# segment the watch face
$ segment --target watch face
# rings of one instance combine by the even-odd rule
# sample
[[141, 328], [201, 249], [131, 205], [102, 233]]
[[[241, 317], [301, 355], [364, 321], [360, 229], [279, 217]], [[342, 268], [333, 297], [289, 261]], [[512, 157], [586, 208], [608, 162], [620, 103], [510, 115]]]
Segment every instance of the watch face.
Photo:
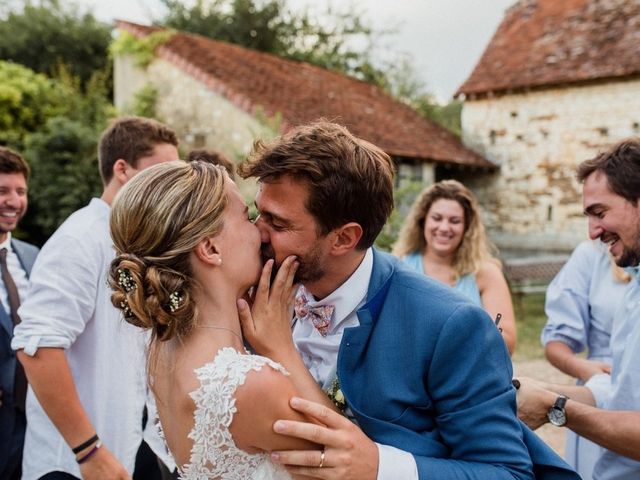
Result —
[[551, 424], [557, 426], [561, 426], [565, 425], [566, 421], [566, 416], [564, 410], [557, 408], [551, 408], [548, 413], [548, 418]]

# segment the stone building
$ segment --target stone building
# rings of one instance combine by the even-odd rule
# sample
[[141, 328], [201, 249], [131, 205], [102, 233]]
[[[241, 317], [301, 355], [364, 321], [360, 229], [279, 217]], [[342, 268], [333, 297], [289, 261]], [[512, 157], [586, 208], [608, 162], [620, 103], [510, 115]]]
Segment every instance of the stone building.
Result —
[[[268, 138], [283, 132], [295, 125], [323, 118], [335, 121], [348, 127], [354, 134], [379, 146], [395, 159], [401, 179], [430, 183], [452, 171], [483, 172], [495, 170], [495, 165], [463, 145], [458, 138], [376, 87], [347, 76], [305, 63], [286, 60], [276, 56], [190, 34], [175, 32], [156, 49], [151, 61], [142, 67], [134, 55], [122, 52], [115, 56], [114, 67], [115, 106], [121, 111], [126, 111], [138, 93], [151, 86], [156, 93], [156, 115], [174, 128], [180, 135], [183, 148], [214, 148], [237, 160], [245, 157], [256, 138]], [[126, 32], [138, 39], [143, 39], [162, 29], [120, 21], [117, 25], [120, 32]]]
[[581, 187], [574, 178], [576, 164], [623, 138], [640, 134], [640, 0], [522, 0], [507, 10], [504, 18], [474, 70], [456, 94], [465, 100], [462, 115], [463, 141], [467, 146], [501, 167], [495, 173], [462, 177], [479, 196], [484, 207], [492, 236], [502, 250], [561, 251], [570, 249], [587, 236], [586, 221], [582, 214]]

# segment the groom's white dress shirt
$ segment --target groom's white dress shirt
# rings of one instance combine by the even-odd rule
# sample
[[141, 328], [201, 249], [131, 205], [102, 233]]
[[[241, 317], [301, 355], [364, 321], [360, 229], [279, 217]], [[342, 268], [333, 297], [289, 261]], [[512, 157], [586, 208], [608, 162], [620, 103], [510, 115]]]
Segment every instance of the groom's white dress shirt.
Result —
[[[337, 289], [321, 301], [310, 299], [309, 306], [313, 307], [325, 305], [331, 305], [335, 307], [331, 325], [325, 338], [321, 335], [310, 321], [294, 318], [293, 335], [294, 342], [306, 366], [319, 384], [325, 388], [333, 381], [336, 369], [338, 351], [345, 328], [360, 326], [356, 311], [366, 302], [366, 296], [373, 266], [373, 250], [368, 249], [362, 262], [353, 274]], [[412, 455], [406, 452], [390, 446], [377, 444], [379, 452], [378, 480], [418, 480], [417, 466]]]

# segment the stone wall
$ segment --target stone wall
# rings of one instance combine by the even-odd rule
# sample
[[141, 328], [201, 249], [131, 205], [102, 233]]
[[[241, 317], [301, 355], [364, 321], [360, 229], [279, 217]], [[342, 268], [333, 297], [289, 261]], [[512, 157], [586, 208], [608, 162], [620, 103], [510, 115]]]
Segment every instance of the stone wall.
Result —
[[583, 160], [591, 157], [621, 139], [640, 134], [640, 80], [555, 89], [466, 101], [462, 113], [463, 143], [501, 166], [500, 172], [489, 175], [469, 175], [463, 179], [479, 197], [492, 238], [503, 249], [541, 251], [568, 251], [587, 236], [586, 220], [582, 213], [581, 187], [575, 179], [575, 167]]
[[133, 102], [136, 92], [144, 88], [148, 81], [147, 75], [143, 69], [137, 66], [134, 57], [130, 55], [116, 55], [114, 62], [114, 104], [118, 112], [128, 112]]
[[159, 118], [176, 130], [181, 140], [182, 150], [186, 151], [196, 148], [212, 148], [223, 152], [232, 159], [237, 160], [244, 158], [249, 151], [255, 138], [273, 138], [274, 132], [254, 116], [239, 108], [222, 96], [208, 89], [201, 83], [172, 64], [162, 59], [155, 59], [145, 70], [136, 66], [130, 56], [122, 55], [117, 57], [114, 65], [115, 87], [115, 105], [121, 112], [129, 109], [137, 92], [147, 85], [152, 85], [157, 91], [157, 113]]
[[[250, 151], [255, 138], [269, 139], [275, 137], [275, 132], [268, 126], [257, 118], [238, 107], [222, 96], [208, 89], [204, 85], [169, 62], [160, 58], [155, 59], [144, 69], [136, 66], [131, 56], [119, 55], [114, 62], [114, 102], [119, 111], [127, 111], [132, 104], [136, 92], [147, 85], [152, 85], [157, 90], [157, 99], [156, 110], [158, 119], [171, 126], [177, 133], [180, 139], [180, 151], [184, 154], [193, 149], [215, 149], [225, 154], [228, 158], [237, 163], [244, 159]], [[248, 197], [253, 195], [255, 182], [238, 180], [242, 191]]]

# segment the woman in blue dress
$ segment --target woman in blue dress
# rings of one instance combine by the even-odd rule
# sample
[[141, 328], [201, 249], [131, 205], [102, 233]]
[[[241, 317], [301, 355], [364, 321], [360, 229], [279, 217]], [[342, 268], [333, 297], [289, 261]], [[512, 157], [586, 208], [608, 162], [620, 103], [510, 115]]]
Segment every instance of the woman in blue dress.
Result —
[[495, 249], [489, 241], [480, 218], [478, 202], [470, 190], [456, 180], [445, 180], [430, 186], [419, 195], [405, 221], [393, 250], [394, 254], [401, 258], [413, 269], [452, 287], [486, 310], [494, 318], [501, 314], [500, 327], [510, 354], [514, 352], [516, 341], [515, 317], [510, 292], [499, 261], [490, 253]]
[[[611, 357], [610, 338], [616, 310], [621, 303], [630, 278], [626, 272], [613, 264], [605, 244], [598, 242], [586, 241], [577, 246], [570, 258], [548, 287], [545, 304], [545, 312], [548, 319], [541, 336], [547, 359], [557, 368], [567, 374], [578, 379], [578, 383], [582, 384], [598, 373], [611, 373]], [[565, 460], [575, 468], [584, 480], [591, 480], [595, 461], [598, 457], [599, 446], [567, 430]], [[576, 355], [587, 350], [587, 357]]]

